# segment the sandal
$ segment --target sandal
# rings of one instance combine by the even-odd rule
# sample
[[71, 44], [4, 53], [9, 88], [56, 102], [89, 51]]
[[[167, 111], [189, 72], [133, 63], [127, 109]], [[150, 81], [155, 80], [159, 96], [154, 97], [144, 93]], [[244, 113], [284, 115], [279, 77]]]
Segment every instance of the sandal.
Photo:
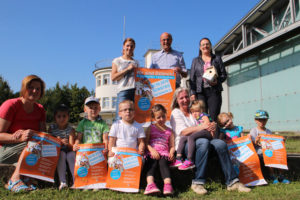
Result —
[[[20, 178], [19, 180], [18, 180], [14, 182], [13, 183], [10, 179], [7, 186], [7, 189], [13, 192], [29, 191], [30, 191], [30, 188], [25, 184], [24, 183]], [[22, 184], [20, 185], [16, 185], [19, 184], [21, 182]]]
[[31, 179], [27, 177], [26, 177], [22, 179], [25, 184], [29, 187], [32, 189], [30, 190], [37, 190], [37, 187], [32, 183], [34, 182], [36, 182]]

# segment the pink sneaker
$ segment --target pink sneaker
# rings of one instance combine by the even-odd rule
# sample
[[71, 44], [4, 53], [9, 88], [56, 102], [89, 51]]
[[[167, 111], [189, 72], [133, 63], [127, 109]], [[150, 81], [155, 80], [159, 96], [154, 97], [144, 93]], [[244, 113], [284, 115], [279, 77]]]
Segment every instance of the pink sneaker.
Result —
[[186, 170], [191, 169], [195, 167], [194, 163], [188, 160], [185, 160], [183, 164], [177, 168], [180, 170]]
[[169, 183], [165, 184], [164, 183], [163, 194], [166, 195], [172, 195], [173, 193], [173, 188], [171, 184]]
[[148, 184], [145, 190], [144, 194], [146, 195], [151, 194], [151, 195], [155, 194], [159, 194], [160, 192], [160, 191], [157, 187], [155, 183], [150, 183], [152, 184]]
[[182, 165], [183, 164], [181, 160], [177, 160], [177, 159], [169, 165], [171, 166], [169, 167], [178, 167]]

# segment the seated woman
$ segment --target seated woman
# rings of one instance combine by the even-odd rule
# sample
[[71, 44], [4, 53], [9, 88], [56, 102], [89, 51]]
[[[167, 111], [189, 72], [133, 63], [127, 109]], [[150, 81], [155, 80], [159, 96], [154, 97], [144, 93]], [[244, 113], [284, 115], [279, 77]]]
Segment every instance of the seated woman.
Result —
[[[207, 138], [199, 138], [196, 140], [195, 155], [195, 166], [196, 168], [195, 177], [192, 182], [192, 190], [198, 194], [206, 194], [207, 192], [203, 185], [204, 185], [206, 178], [205, 174], [207, 165], [208, 156], [210, 147], [215, 150], [218, 156], [224, 174], [227, 187], [227, 190], [237, 190], [240, 192], [250, 192], [251, 190], [240, 183], [237, 175], [232, 165], [227, 148], [227, 146], [225, 142], [219, 139], [213, 139], [209, 141]], [[207, 132], [216, 130], [216, 124], [212, 122], [208, 124], [202, 124], [199, 126], [196, 121], [191, 114], [189, 107], [190, 103], [190, 98], [188, 90], [184, 88], [177, 88], [174, 93], [172, 102], [171, 125], [173, 130], [175, 134], [175, 146], [177, 150], [179, 142], [181, 136], [187, 136], [196, 133], [203, 132], [203, 134], [207, 134]], [[187, 152], [187, 144], [185, 147], [185, 152]]]
[[7, 189], [14, 192], [25, 191], [29, 191], [35, 188], [33, 185], [27, 186], [21, 178], [20, 173], [19, 175], [20, 166], [23, 156], [23, 150], [34, 131], [46, 131], [46, 114], [43, 106], [36, 102], [44, 95], [45, 85], [42, 79], [35, 75], [29, 75], [23, 79], [19, 98], [9, 99], [2, 104], [0, 108], [0, 164], [12, 164], [17, 163], [15, 170], [6, 186]]

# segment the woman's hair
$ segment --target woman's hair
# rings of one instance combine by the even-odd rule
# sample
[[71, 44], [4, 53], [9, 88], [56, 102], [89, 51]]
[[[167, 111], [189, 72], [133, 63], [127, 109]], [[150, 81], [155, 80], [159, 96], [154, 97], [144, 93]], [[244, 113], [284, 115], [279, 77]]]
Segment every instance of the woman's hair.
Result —
[[212, 49], [212, 44], [210, 40], [207, 38], [205, 37], [201, 39], [199, 43], [199, 57], [203, 56], [202, 55], [201, 48], [200, 50], [201, 42], [204, 40], [208, 40], [210, 44], [211, 48], [211, 50], [210, 54], [212, 55], [213, 54]]
[[192, 101], [192, 103], [190, 107], [190, 111], [193, 112], [200, 112], [202, 113], [206, 111], [206, 109], [205, 102], [202, 100], [196, 100]]
[[180, 87], [176, 89], [174, 93], [171, 105], [171, 108], [172, 110], [176, 108], [179, 108], [178, 101], [177, 103], [177, 98], [179, 94], [180, 93], [184, 91], [187, 92], [188, 96], [189, 94], [189, 93], [188, 89], [181, 87]]
[[225, 112], [223, 112], [219, 114], [217, 118], [217, 122], [219, 126], [223, 126], [222, 122], [221, 122], [224, 117], [227, 116], [232, 119], [233, 119], [233, 114], [230, 112], [225, 113], [227, 112]]
[[153, 106], [151, 110], [151, 117], [154, 118], [155, 118], [155, 112], [162, 111], [165, 115], [167, 112], [167, 111], [164, 106], [160, 104], [157, 104]]
[[39, 77], [35, 75], [28, 75], [30, 76], [26, 76], [22, 81], [22, 84], [20, 92], [20, 97], [24, 97], [25, 94], [27, 89], [28, 89], [29, 85], [34, 81], [36, 81], [40, 82], [41, 86], [41, 93], [40, 98], [44, 95], [45, 91], [45, 84], [43, 80]]
[[57, 116], [55, 115], [59, 112], [67, 112], [69, 116], [69, 108], [64, 104], [59, 104], [61, 105], [57, 106], [54, 112], [54, 116]]
[[[134, 46], [135, 49], [136, 44], [134, 39], [132, 38], [126, 38], [123, 43], [123, 48], [127, 41], [128, 42], [132, 42]], [[122, 47], [122, 56], [124, 53], [124, 51]], [[134, 54], [133, 52], [132, 55], [129, 56], [132, 56], [133, 58]]]

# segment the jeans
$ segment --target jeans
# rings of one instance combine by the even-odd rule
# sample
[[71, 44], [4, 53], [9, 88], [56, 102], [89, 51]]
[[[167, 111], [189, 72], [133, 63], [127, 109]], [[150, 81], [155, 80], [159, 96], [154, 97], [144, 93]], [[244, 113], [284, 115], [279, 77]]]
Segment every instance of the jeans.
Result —
[[117, 101], [116, 108], [115, 121], [119, 120], [120, 118], [118, 114], [119, 112], [119, 105], [122, 101], [126, 100], [130, 100], [134, 102], [135, 90], [135, 88], [131, 89], [125, 90], [124, 91], [120, 91], [117, 95]]
[[[195, 164], [196, 168], [195, 177], [192, 182], [192, 184], [204, 184], [206, 179], [206, 171], [207, 163], [209, 152], [210, 149], [215, 151], [217, 154], [225, 177], [225, 181], [226, 185], [230, 186], [234, 183], [239, 181], [238, 177], [235, 171], [231, 162], [227, 148], [227, 146], [225, 142], [219, 139], [214, 139], [210, 141], [204, 138], [200, 138], [196, 140]], [[185, 149], [186, 154], [188, 151], [188, 145], [186, 144]]]

